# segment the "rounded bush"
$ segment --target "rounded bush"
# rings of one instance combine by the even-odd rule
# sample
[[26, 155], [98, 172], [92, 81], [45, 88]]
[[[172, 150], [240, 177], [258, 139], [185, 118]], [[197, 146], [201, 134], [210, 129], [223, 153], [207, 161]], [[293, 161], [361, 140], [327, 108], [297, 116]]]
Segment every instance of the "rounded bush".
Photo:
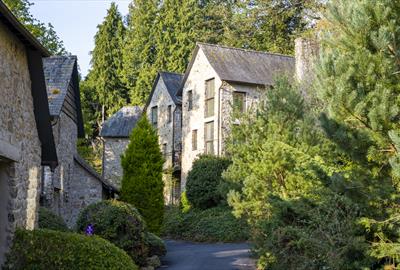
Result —
[[227, 169], [231, 162], [228, 158], [207, 155], [203, 155], [194, 161], [192, 169], [188, 175], [186, 189], [186, 194], [189, 201], [195, 208], [206, 209], [216, 206], [222, 202], [223, 196], [219, 190], [219, 186], [223, 181], [221, 174]]
[[40, 208], [39, 209], [39, 217], [38, 221], [40, 230], [41, 229], [48, 229], [58, 231], [67, 232], [68, 228], [66, 224], [63, 219], [52, 212], [49, 209], [42, 207]]
[[24, 270], [47, 269], [70, 270], [70, 269], [83, 270], [91, 269], [96, 270], [106, 269], [117, 270], [123, 269], [130, 270], [137, 270], [138, 268], [131, 259], [125, 252], [109, 242], [99, 237], [93, 236], [87, 236], [74, 233], [70, 233], [39, 229], [34, 231], [17, 230], [14, 239], [12, 247], [7, 256], [7, 260], [3, 269], [10, 270]]
[[162, 256], [166, 255], [166, 247], [162, 239], [152, 233], [148, 232], [147, 234], [146, 232], [146, 242], [149, 247], [149, 256], [154, 256], [154, 255], [158, 256]]
[[114, 200], [103, 201], [90, 205], [81, 211], [77, 221], [77, 228], [79, 232], [85, 232], [90, 224], [93, 229], [93, 234], [101, 237], [109, 241], [127, 252], [136, 263], [140, 265], [145, 265], [148, 252], [148, 248], [145, 236], [145, 222], [139, 213], [132, 205]]

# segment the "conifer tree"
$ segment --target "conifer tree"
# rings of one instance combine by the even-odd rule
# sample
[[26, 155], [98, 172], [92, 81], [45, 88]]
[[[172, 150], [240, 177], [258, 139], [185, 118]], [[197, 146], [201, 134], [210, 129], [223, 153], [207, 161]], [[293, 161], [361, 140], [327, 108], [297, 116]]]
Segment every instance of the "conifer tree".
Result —
[[353, 163], [352, 169], [335, 177], [358, 187], [359, 193], [366, 192], [363, 205], [364, 209], [362, 222], [365, 226], [368, 240], [372, 242], [370, 253], [379, 259], [400, 263], [399, 250], [400, 229], [398, 195], [398, 163], [400, 116], [400, 85], [399, 68], [400, 59], [398, 45], [400, 41], [400, 2], [387, 0], [369, 1], [364, 0], [354, 1], [334, 0], [329, 6], [327, 16], [328, 28], [324, 35], [323, 57], [318, 76], [319, 80], [318, 90], [322, 101], [326, 103], [326, 113], [322, 118], [322, 123], [328, 136], [349, 158]]
[[106, 118], [115, 112], [128, 102], [128, 94], [125, 86], [122, 80], [122, 51], [124, 35], [125, 31], [121, 15], [119, 12], [116, 4], [112, 3], [108, 11], [103, 23], [98, 26], [98, 31], [95, 36], [95, 47], [92, 53], [92, 58], [91, 62], [92, 66], [89, 77], [96, 83], [91, 84], [95, 86], [94, 90], [98, 96], [99, 102], [103, 108], [103, 119]]
[[150, 124], [145, 114], [137, 123], [130, 136], [130, 142], [127, 149], [121, 159], [123, 171], [123, 175], [121, 191], [121, 200], [122, 200], [135, 206], [143, 216], [151, 232], [159, 233], [163, 222], [164, 202], [162, 173], [164, 161], [159, 147], [157, 134], [155, 130]]
[[151, 85], [158, 70], [154, 66], [156, 58], [156, 46], [155, 31], [160, 1], [158, 0], [134, 0], [130, 6], [129, 10], [127, 31], [123, 54], [124, 73], [124, 81], [129, 91], [131, 103], [135, 105], [144, 105], [151, 90]]

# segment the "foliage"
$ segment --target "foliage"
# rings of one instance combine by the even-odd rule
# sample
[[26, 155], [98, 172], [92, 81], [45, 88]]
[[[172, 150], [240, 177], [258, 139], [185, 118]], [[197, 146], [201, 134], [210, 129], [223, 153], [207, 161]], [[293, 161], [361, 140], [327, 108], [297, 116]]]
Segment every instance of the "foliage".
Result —
[[185, 191], [181, 193], [180, 206], [181, 209], [183, 213], [185, 213], [189, 211], [192, 207], [187, 197], [187, 195], [186, 191]]
[[117, 4], [113, 3], [107, 12], [104, 22], [98, 26], [98, 31], [95, 36], [95, 47], [92, 52], [92, 61], [91, 59], [92, 68], [90, 71], [90, 75], [88, 78], [93, 80], [93, 84], [95, 93], [103, 110], [103, 118], [109, 117], [129, 101], [127, 91], [122, 81], [122, 51], [125, 32], [125, 28], [123, 24], [122, 17], [117, 8]]
[[15, 234], [13, 245], [8, 255], [4, 269], [24, 270], [43, 269], [78, 269], [76, 270], [85, 269], [127, 269], [134, 270], [138, 269], [129, 256], [122, 250], [105, 240], [96, 236], [88, 237], [80, 234], [60, 232], [48, 230], [37, 230], [33, 231], [17, 230]]
[[223, 181], [222, 176], [223, 171], [226, 170], [230, 163], [230, 160], [224, 157], [220, 157], [209, 155], [203, 155], [196, 159], [193, 163], [192, 169], [188, 174], [186, 188], [186, 193], [188, 201], [196, 208], [204, 209], [216, 206], [221, 203], [223, 198], [218, 189]]
[[159, 147], [157, 134], [155, 130], [150, 124], [145, 114], [137, 123], [130, 136], [130, 142], [125, 152], [121, 158], [123, 173], [121, 192], [121, 198], [122, 200], [135, 206], [139, 211], [145, 220], [150, 231], [157, 234], [161, 228], [163, 219], [164, 203], [164, 197], [163, 192], [164, 184], [162, 178], [163, 165], [164, 161]]
[[39, 208], [38, 224], [40, 229], [46, 229], [64, 232], [68, 232], [68, 228], [66, 224], [63, 219], [52, 212], [49, 209], [42, 207]]
[[32, 5], [31, 1], [27, 0], [4, 0], [4, 2], [17, 18], [52, 54], [58, 55], [62, 55], [67, 53], [64, 47], [63, 43], [57, 35], [54, 28], [51, 24], [46, 25], [33, 17], [29, 10]]
[[371, 242], [370, 253], [382, 264], [386, 262], [400, 266], [400, 258], [394, 250], [399, 249], [400, 229], [398, 170], [398, 137], [400, 125], [399, 95], [400, 91], [399, 76], [399, 57], [398, 48], [400, 29], [400, 2], [386, 0], [371, 1], [353, 1], [350, 5], [347, 1], [337, 0], [330, 3], [326, 16], [328, 26], [323, 34], [323, 55], [318, 75], [318, 93], [326, 105], [326, 111], [321, 118], [322, 124], [329, 138], [354, 163], [350, 173], [341, 173], [335, 178], [341, 178], [369, 194], [352, 199], [362, 203], [362, 218], [358, 221], [365, 227], [367, 240]]
[[166, 251], [166, 247], [162, 239], [155, 235], [151, 233], [147, 232], [145, 235], [145, 239], [146, 243], [149, 248], [149, 255], [150, 257], [155, 255], [158, 256], [162, 256], [166, 255], [167, 249]]
[[175, 206], [172, 206], [166, 209], [164, 226], [162, 232], [164, 236], [184, 240], [204, 242], [237, 242], [246, 241], [249, 237], [249, 229], [244, 219], [238, 219], [233, 216], [230, 208], [225, 206], [220, 206], [204, 210], [196, 209], [192, 209], [187, 212], [182, 212], [180, 208]]
[[97, 203], [90, 205], [81, 211], [77, 221], [77, 228], [78, 232], [85, 232], [88, 225], [92, 225], [94, 229], [94, 234], [103, 238], [109, 241], [127, 252], [137, 264], [141, 265], [145, 264], [145, 260], [148, 253], [148, 248], [145, 239], [145, 222], [134, 207], [126, 203], [115, 201], [102, 201]]

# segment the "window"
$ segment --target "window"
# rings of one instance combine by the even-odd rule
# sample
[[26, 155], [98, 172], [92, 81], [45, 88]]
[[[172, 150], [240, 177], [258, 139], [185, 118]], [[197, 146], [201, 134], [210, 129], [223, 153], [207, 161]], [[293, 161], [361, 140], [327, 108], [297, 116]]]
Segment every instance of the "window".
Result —
[[188, 109], [189, 111], [193, 109], [193, 91], [191, 90], [189, 91], [188, 92]]
[[192, 133], [192, 151], [198, 150], [197, 149], [197, 130], [193, 130]]
[[154, 127], [157, 128], [158, 122], [158, 108], [159, 107], [155, 106], [151, 108], [151, 122]]
[[205, 153], [208, 154], [214, 154], [214, 123], [213, 121], [205, 124]]
[[205, 84], [205, 117], [209, 117], [214, 116], [214, 104], [215, 86], [215, 79], [209, 79], [211, 80], [207, 80]]
[[245, 112], [246, 110], [246, 93], [244, 92], [235, 92], [237, 91], [233, 92], [233, 108], [235, 112]]
[[171, 123], [172, 121], [172, 105], [169, 105], [168, 108], [168, 120], [167, 118], [168, 123]]
[[167, 145], [165, 142], [162, 146], [162, 152], [164, 157], [168, 156], [167, 155]]

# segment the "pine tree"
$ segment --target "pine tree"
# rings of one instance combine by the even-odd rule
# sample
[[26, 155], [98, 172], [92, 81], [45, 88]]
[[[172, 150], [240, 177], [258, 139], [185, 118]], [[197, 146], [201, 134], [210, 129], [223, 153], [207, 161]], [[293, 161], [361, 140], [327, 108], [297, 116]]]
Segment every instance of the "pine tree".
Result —
[[147, 119], [146, 115], [143, 115], [137, 123], [130, 136], [130, 142], [127, 149], [121, 159], [123, 171], [123, 175], [121, 193], [121, 200], [122, 200], [135, 206], [143, 216], [151, 232], [159, 233], [163, 220], [164, 204], [162, 172], [164, 161], [158, 143], [158, 137], [156, 132]]
[[57, 35], [54, 28], [51, 24], [46, 25], [33, 17], [29, 9], [33, 4], [28, 0], [4, 0], [5, 3], [10, 9], [13, 13], [18, 19], [51, 53], [57, 55], [62, 55], [67, 53], [63, 43]]
[[128, 18], [128, 24], [125, 44], [123, 53], [124, 79], [125, 84], [129, 91], [131, 103], [135, 105], [144, 105], [151, 90], [152, 83], [157, 72], [157, 70], [154, 66], [156, 58], [156, 47], [155, 30], [160, 2], [159, 0], [134, 0], [130, 6]]
[[98, 26], [98, 31], [95, 36], [95, 47], [92, 53], [92, 58], [91, 62], [92, 66], [89, 78], [93, 80], [94, 90], [98, 96], [99, 102], [103, 108], [103, 118], [106, 118], [118, 110], [129, 101], [127, 90], [122, 80], [122, 52], [125, 29], [123, 23], [121, 14], [118, 11], [116, 3], [112, 3], [103, 23]]
[[398, 161], [400, 117], [399, 99], [400, 93], [399, 75], [400, 59], [398, 47], [400, 40], [400, 2], [387, 0], [369, 1], [364, 0], [354, 1], [334, 0], [329, 6], [327, 14], [328, 27], [324, 35], [323, 57], [318, 76], [319, 80], [318, 90], [322, 101], [326, 104], [326, 113], [322, 118], [322, 123], [328, 136], [349, 158], [354, 164], [351, 170], [335, 177], [358, 187], [358, 190], [368, 192], [364, 196], [363, 212], [364, 218], [360, 219], [366, 228], [366, 233], [372, 243], [370, 253], [379, 259], [386, 259], [395, 263], [400, 263], [399, 250], [400, 246], [398, 243], [400, 236], [398, 193], [395, 188], [398, 184]]

